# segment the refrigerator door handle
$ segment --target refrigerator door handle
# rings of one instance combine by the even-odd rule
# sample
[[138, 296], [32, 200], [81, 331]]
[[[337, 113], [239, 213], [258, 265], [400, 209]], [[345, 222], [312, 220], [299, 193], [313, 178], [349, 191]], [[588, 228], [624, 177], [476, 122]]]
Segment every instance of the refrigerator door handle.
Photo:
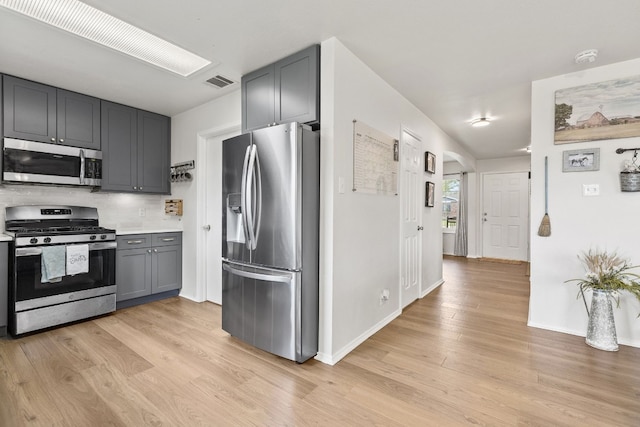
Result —
[[262, 199], [262, 185], [260, 163], [257, 148], [254, 144], [255, 150], [255, 168], [256, 196], [255, 202], [256, 204], [256, 210], [254, 219], [254, 236], [252, 245], [252, 249], [256, 249], [258, 241], [260, 231], [261, 221]]
[[246, 150], [244, 159], [243, 164], [242, 179], [241, 188], [241, 209], [242, 221], [244, 233], [246, 240], [246, 247], [251, 250], [251, 243], [250, 236], [248, 231], [247, 198], [247, 187], [248, 181], [247, 179], [248, 167], [251, 149], [252, 145], [249, 145]]
[[258, 157], [257, 147], [253, 144], [250, 148], [250, 153], [247, 170], [245, 203], [248, 207], [247, 212], [247, 225], [249, 233], [249, 239], [250, 245], [248, 249], [255, 250], [257, 246], [257, 242], [260, 225], [261, 209], [261, 191], [262, 193], [261, 180], [260, 165]]
[[246, 271], [235, 268], [228, 264], [223, 264], [223, 269], [227, 271], [232, 274], [246, 278], [265, 281], [272, 282], [291, 283], [292, 279], [291, 275], [282, 274], [280, 275], [263, 274]]

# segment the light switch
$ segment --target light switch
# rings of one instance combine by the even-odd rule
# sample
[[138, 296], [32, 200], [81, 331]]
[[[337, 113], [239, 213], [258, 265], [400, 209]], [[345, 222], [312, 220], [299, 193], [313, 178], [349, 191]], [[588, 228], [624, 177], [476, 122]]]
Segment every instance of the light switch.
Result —
[[583, 196], [588, 196], [586, 197], [593, 196], [599, 196], [600, 192], [599, 191], [599, 184], [583, 184]]

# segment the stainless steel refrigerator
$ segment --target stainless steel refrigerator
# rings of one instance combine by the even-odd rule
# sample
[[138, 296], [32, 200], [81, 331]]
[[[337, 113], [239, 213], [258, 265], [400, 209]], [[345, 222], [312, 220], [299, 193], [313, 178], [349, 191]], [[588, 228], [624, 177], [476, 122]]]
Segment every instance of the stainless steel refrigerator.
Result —
[[300, 363], [316, 355], [318, 346], [319, 222], [319, 135], [306, 126], [295, 122], [261, 129], [223, 141], [223, 185], [222, 252], [223, 261], [222, 284], [222, 328], [233, 336], [261, 349]]

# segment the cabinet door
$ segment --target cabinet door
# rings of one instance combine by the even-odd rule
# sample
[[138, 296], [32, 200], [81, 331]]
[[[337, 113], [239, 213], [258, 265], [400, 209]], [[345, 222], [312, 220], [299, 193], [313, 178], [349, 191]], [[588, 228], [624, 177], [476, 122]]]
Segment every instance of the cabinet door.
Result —
[[182, 250], [181, 245], [175, 245], [171, 246], [162, 246], [153, 248], [153, 270], [152, 293], [157, 293], [181, 288], [182, 268]]
[[102, 169], [103, 174], [101, 188], [102, 190], [111, 191], [134, 192], [138, 190], [137, 173], [137, 110], [123, 105], [101, 101], [101, 136], [103, 156]]
[[170, 170], [170, 118], [160, 115], [144, 111], [138, 111], [138, 124], [137, 128], [138, 134], [137, 138], [138, 150], [137, 174], [138, 190], [147, 193], [153, 193], [170, 194], [170, 188], [169, 176]]
[[100, 100], [89, 96], [60, 89], [57, 90], [57, 133], [58, 143], [83, 148], [97, 150], [101, 150], [100, 137]]
[[3, 83], [4, 89], [3, 99], [4, 109], [4, 136], [40, 142], [56, 143], [56, 88], [41, 84], [4, 75]]
[[274, 87], [275, 81], [273, 64], [243, 76], [241, 80], [242, 114], [242, 131], [252, 130], [264, 127], [275, 122], [275, 91]]
[[275, 121], [279, 123], [298, 122], [302, 123], [315, 122], [319, 121], [319, 61], [320, 49], [318, 44], [304, 50], [275, 63]]
[[117, 302], [140, 297], [150, 295], [152, 291], [152, 260], [151, 249], [147, 248], [141, 248], [137, 249], [119, 250], [116, 253], [116, 290]]

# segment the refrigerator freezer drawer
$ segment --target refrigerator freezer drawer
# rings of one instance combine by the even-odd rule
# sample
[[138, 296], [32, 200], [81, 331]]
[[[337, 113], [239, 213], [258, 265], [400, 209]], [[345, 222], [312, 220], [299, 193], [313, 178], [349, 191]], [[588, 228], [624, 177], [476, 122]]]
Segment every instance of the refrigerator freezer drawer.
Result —
[[[223, 262], [222, 317], [222, 328], [233, 336], [261, 349], [291, 360], [301, 363], [317, 354], [317, 297], [311, 298], [305, 297], [301, 284], [302, 273], [262, 268], [232, 263]], [[311, 318], [307, 315], [302, 316], [302, 313], [316, 313]]]

